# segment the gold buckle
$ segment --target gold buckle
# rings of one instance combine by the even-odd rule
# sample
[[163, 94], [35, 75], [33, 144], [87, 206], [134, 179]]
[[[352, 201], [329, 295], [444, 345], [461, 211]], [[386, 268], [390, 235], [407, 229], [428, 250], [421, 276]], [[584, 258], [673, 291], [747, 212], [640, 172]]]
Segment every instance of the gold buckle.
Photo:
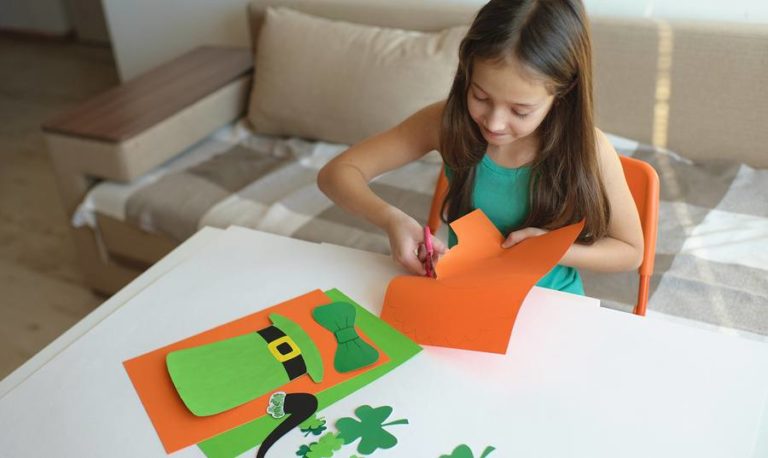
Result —
[[[269, 350], [276, 360], [282, 363], [295, 357], [300, 355], [300, 350], [292, 339], [288, 336], [283, 336], [267, 344]], [[290, 353], [284, 354], [278, 351], [277, 347], [284, 343], [289, 345], [291, 349]]]

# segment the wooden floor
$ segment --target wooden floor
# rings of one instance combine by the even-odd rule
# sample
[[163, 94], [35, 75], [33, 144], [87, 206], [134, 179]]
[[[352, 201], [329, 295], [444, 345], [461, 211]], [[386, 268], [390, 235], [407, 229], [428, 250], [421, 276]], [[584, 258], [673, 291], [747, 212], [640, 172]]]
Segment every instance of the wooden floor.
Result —
[[39, 127], [42, 121], [76, 103], [117, 83], [118, 79], [110, 48], [66, 42], [57, 42], [12, 38], [0, 36], [0, 380], [105, 300], [82, 286], [64, 214], [60, 206], [53, 174]]

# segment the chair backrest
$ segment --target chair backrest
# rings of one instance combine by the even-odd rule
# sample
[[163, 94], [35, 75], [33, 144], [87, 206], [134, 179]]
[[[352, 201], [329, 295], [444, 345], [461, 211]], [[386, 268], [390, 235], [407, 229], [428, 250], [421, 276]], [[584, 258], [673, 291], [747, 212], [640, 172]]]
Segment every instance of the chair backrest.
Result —
[[[645, 315], [649, 291], [650, 279], [654, 268], [655, 248], [657, 236], [659, 196], [659, 179], [655, 170], [646, 162], [622, 155], [620, 158], [626, 179], [636, 205], [640, 218], [644, 240], [644, 250], [642, 263], [638, 270], [639, 279], [637, 302], [634, 309], [634, 314]], [[447, 179], [441, 167], [432, 201], [428, 220], [428, 224], [432, 233], [436, 233], [441, 224], [440, 215], [443, 200], [448, 187]]]
[[638, 270], [640, 278], [638, 290], [637, 302], [633, 313], [640, 315], [645, 315], [649, 291], [650, 279], [654, 269], [654, 264], [658, 223], [659, 189], [659, 179], [655, 170], [646, 162], [626, 156], [620, 156], [626, 179], [636, 205], [640, 218], [644, 240], [644, 247], [643, 260]]

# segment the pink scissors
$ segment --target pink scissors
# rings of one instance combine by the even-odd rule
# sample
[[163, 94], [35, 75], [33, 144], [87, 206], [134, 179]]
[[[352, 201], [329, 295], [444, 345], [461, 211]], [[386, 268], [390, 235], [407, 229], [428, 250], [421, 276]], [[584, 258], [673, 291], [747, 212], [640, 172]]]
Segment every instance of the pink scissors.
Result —
[[432, 244], [431, 237], [431, 232], [428, 226], [424, 226], [424, 243], [426, 251], [426, 258], [424, 263], [426, 271], [425, 276], [432, 278], [436, 278], [436, 273], [434, 269], [433, 262], [434, 249]]

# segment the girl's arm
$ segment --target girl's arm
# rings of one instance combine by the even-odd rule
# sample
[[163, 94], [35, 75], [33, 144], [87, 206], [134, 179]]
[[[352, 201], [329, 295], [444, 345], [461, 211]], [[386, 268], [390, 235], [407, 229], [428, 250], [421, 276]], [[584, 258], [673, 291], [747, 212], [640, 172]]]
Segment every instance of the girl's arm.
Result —
[[641, 225], [637, 209], [628, 186], [618, 154], [602, 131], [596, 128], [597, 149], [602, 177], [610, 204], [611, 212], [607, 236], [591, 245], [575, 244], [569, 249], [560, 264], [597, 271], [627, 271], [637, 269], [642, 262], [644, 243]]
[[[577, 243], [571, 246], [559, 263], [564, 265], [597, 271], [627, 271], [637, 269], [642, 262], [644, 243], [641, 225], [636, 206], [626, 181], [618, 154], [602, 131], [596, 128], [597, 150], [602, 178], [610, 204], [611, 212], [607, 236], [589, 245]], [[529, 237], [540, 235], [547, 231], [537, 228], [526, 228], [513, 232], [509, 235], [503, 246], [508, 247]]]
[[[393, 258], [413, 273], [424, 274], [424, 267], [415, 253], [423, 239], [422, 227], [411, 217], [377, 196], [368, 185], [371, 180], [382, 174], [419, 159], [429, 152], [438, 148], [441, 117], [445, 101], [425, 107], [391, 129], [364, 140], [343, 152], [320, 170], [317, 181], [319, 188], [334, 202], [348, 211], [364, 218], [387, 232], [389, 238]], [[434, 238], [435, 249], [439, 253], [445, 252], [445, 244]]]

